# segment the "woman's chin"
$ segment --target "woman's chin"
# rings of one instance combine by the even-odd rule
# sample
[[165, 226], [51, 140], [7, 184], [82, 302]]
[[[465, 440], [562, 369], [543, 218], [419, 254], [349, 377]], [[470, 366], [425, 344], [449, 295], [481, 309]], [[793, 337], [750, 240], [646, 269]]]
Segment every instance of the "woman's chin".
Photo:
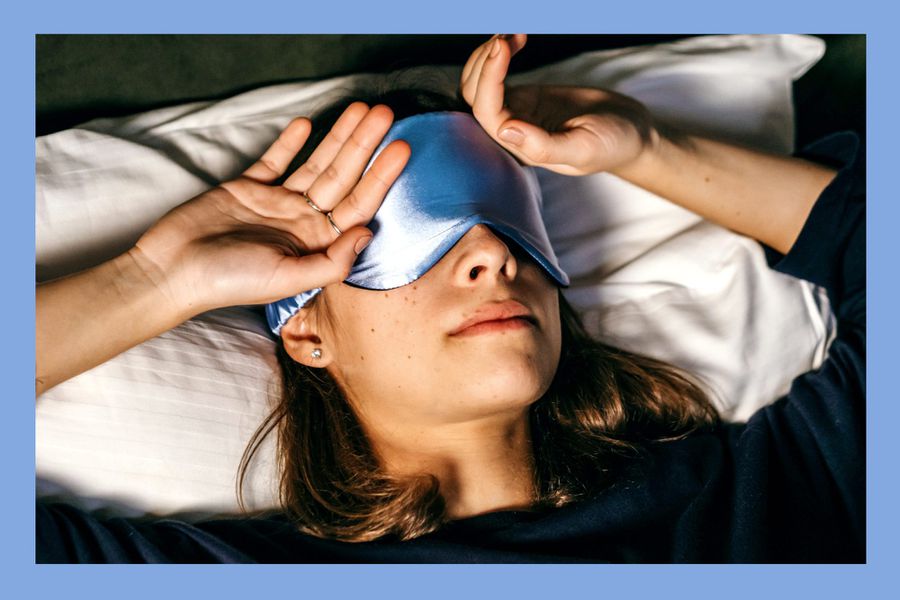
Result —
[[540, 397], [549, 386], [558, 366], [558, 355], [536, 351], [512, 349], [495, 353], [490, 361], [485, 361], [476, 367], [473, 366], [472, 371], [479, 374], [480, 387], [490, 391], [487, 396]]
[[474, 415], [494, 414], [506, 410], [518, 410], [529, 406], [540, 398], [549, 386], [549, 378], [536, 371], [532, 364], [531, 368], [511, 369], [498, 369], [482, 376], [477, 380], [470, 380], [454, 388], [455, 405], [462, 411], [470, 412]]

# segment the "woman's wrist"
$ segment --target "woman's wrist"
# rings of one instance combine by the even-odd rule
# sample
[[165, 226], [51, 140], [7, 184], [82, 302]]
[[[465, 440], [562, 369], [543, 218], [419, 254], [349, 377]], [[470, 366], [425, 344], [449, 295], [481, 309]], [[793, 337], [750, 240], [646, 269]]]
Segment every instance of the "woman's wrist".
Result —
[[646, 182], [654, 180], [654, 172], [658, 171], [662, 164], [664, 154], [667, 150], [666, 145], [671, 143], [667, 138], [663, 136], [657, 128], [651, 127], [642, 135], [643, 143], [641, 151], [635, 158], [609, 171], [612, 174], [641, 187], [645, 187]]
[[182, 265], [163, 266], [149, 258], [139, 247], [135, 246], [114, 260], [120, 273], [121, 294], [140, 304], [145, 301], [151, 301], [157, 308], [157, 312], [163, 319], [177, 324], [212, 308], [201, 304], [190, 292], [192, 285]]
[[186, 279], [173, 269], [165, 269], [148, 258], [136, 245], [113, 261], [118, 273], [117, 282], [117, 292], [124, 302], [132, 305], [137, 309], [151, 307], [154, 314], [154, 321], [158, 320], [165, 323], [172, 323], [169, 328], [195, 316], [206, 309], [190, 298], [187, 292], [189, 286], [181, 281]]

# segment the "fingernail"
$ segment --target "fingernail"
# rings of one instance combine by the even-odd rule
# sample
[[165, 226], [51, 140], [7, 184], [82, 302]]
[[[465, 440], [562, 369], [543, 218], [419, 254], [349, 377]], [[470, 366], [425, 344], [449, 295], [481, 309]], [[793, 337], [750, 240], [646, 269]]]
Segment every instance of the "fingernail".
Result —
[[513, 127], [503, 129], [499, 133], [500, 139], [509, 143], [517, 145], [521, 144], [524, 139], [524, 135], [521, 130]]
[[364, 236], [357, 241], [354, 248], [355, 252], [357, 255], [361, 253], [363, 249], [365, 249], [372, 239], [372, 236]]
[[499, 39], [495, 39], [489, 55], [491, 57], [495, 57], [499, 54], [500, 48], [500, 44]]

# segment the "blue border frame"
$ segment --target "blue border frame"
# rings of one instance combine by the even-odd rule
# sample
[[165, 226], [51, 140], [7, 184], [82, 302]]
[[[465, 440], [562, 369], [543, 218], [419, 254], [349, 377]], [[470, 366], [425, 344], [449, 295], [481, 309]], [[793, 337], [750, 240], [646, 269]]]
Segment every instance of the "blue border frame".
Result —
[[[864, 597], [890, 585], [897, 528], [896, 438], [887, 430], [898, 415], [886, 375], [892, 360], [890, 342], [898, 333], [896, 313], [887, 309], [887, 299], [896, 286], [895, 234], [887, 229], [899, 221], [900, 210], [888, 193], [893, 141], [899, 139], [893, 97], [897, 60], [896, 19], [888, 19], [874, 2], [792, 2], [757, 0], [739, 5], [720, 1], [644, 2], [632, 5], [569, 0], [491, 4], [483, 0], [459, 0], [430, 8], [422, 1], [300, 3], [281, 0], [251, 3], [156, 0], [142, 4], [106, 1], [36, 4], [5, 11], [2, 42], [6, 64], [4, 165], [7, 178], [3, 243], [5, 280], [13, 283], [2, 297], [8, 315], [2, 365], [9, 388], [2, 438], [6, 480], [2, 503], [8, 517], [0, 544], [5, 589], [39, 598], [54, 596], [154, 598], [167, 594], [246, 598], [255, 595], [328, 595], [365, 597], [385, 591], [392, 596], [459, 597], [501, 594], [506, 597], [620, 593], [640, 597], [665, 596], [784, 597], [795, 594], [817, 598]], [[29, 402], [34, 364], [34, 209], [34, 164], [34, 33], [480, 33], [496, 31], [598, 33], [773, 32], [866, 33], [868, 46], [867, 119], [878, 127], [868, 129], [869, 215], [867, 249], [870, 289], [869, 309], [877, 326], [869, 332], [868, 501], [868, 564], [860, 566], [454, 566], [249, 566], [235, 567], [35, 566], [33, 516], [33, 412]]]

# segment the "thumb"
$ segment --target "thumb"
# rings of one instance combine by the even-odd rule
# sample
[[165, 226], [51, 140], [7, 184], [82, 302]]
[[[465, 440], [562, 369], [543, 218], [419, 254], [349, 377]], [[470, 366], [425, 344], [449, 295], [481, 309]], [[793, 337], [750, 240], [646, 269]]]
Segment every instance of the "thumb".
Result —
[[273, 280], [273, 293], [281, 298], [298, 294], [302, 292], [340, 282], [347, 278], [358, 255], [372, 239], [372, 232], [365, 227], [357, 226], [341, 234], [325, 251], [299, 257], [285, 256], [279, 265]]
[[579, 127], [550, 134], [544, 129], [520, 120], [510, 120], [502, 123], [497, 135], [506, 148], [528, 164], [543, 167], [567, 175], [583, 174], [582, 163], [596, 151], [592, 146], [589, 132]]
[[372, 232], [364, 226], [356, 226], [342, 233], [326, 250], [326, 256], [338, 271], [339, 278], [329, 283], [343, 281], [347, 277], [358, 256], [371, 240], [373, 236]]

